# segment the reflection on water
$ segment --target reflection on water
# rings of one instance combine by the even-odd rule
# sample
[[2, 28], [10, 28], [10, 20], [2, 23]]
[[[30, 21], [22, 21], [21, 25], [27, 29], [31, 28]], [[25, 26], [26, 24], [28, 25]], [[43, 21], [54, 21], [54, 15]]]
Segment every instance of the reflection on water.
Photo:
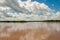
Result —
[[18, 30], [22, 30], [31, 29], [44, 28], [45, 27], [46, 28], [47, 27], [47, 23], [40, 22], [36, 23], [38, 22], [29, 22], [27, 23], [0, 23], [0, 28], [1, 26], [0, 30], [4, 29], [5, 28], [10, 28], [8, 30], [12, 31], [15, 30], [15, 31]]
[[58, 22], [29, 22], [25, 23], [0, 23], [0, 31], [5, 28], [8, 28], [12, 30], [18, 30], [19, 29], [20, 30], [31, 29], [44, 28], [51, 28], [49, 29], [60, 31], [60, 23]]
[[58, 22], [52, 22], [51, 24], [51, 22], [47, 24], [51, 29], [56, 31], [60, 31], [60, 23]]
[[[19, 38], [19, 40], [25, 40], [25, 39], [28, 40], [29, 39], [29, 40], [35, 40], [35, 37], [34, 36], [37, 36], [37, 38], [39, 40], [41, 39], [42, 40], [42, 39], [45, 39], [48, 38], [49, 40], [52, 40], [52, 37], [54, 37], [53, 40], [55, 40], [55, 36], [56, 38], [60, 38], [59, 34], [60, 35], [60, 23], [57, 22], [27, 22], [27, 23], [0, 23], [0, 37], [10, 37], [6, 39], [10, 40], [9, 38], [12, 38], [11, 40], [13, 39], [15, 40], [15, 39], [14, 39], [16, 37], [17, 38], [16, 40], [18, 39], [19, 35], [22, 35], [23, 38], [22, 39], [20, 39], [21, 37]], [[11, 35], [14, 35], [11, 37]], [[23, 35], [25, 36], [23, 37]], [[42, 37], [41, 35], [43, 35]], [[38, 34], [38, 35], [35, 34]], [[33, 37], [31, 38], [31, 37]], [[39, 38], [39, 37], [41, 37]], [[17, 36], [17, 37], [16, 36]], [[51, 36], [51, 37], [50, 37]], [[14, 38], [13, 38], [14, 37]], [[1, 38], [0, 39], [1, 39]]]

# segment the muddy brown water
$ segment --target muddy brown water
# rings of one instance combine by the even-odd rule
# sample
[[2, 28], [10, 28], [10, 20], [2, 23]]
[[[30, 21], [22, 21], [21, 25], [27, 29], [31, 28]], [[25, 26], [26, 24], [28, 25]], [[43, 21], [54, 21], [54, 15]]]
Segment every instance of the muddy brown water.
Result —
[[0, 40], [60, 40], [60, 23], [58, 22], [29, 22], [25, 23], [0, 23]]

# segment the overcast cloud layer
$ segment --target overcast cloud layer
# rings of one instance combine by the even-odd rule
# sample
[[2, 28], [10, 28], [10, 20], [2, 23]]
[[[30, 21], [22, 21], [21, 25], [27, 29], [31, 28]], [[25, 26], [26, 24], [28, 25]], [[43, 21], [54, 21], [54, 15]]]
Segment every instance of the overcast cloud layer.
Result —
[[23, 2], [20, 0], [4, 0], [2, 1], [0, 0], [0, 20], [31, 20], [29, 21], [34, 20], [52, 20], [50, 19], [56, 20], [60, 20], [59, 17], [60, 19], [60, 12], [58, 12], [54, 13], [52, 9], [49, 8], [46, 4], [37, 2], [37, 1], [32, 2], [31, 0], [23, 1]]

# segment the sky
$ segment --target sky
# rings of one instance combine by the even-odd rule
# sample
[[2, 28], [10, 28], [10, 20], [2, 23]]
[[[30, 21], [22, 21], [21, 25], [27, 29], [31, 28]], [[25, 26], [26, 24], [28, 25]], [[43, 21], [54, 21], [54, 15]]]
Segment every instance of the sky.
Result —
[[56, 11], [60, 11], [60, 0], [33, 0], [31, 1], [36, 1], [41, 3], [45, 3], [47, 5], [52, 9]]
[[[60, 7], [59, 3], [60, 5], [60, 0], [33, 0], [31, 1], [36, 1], [40, 3], [43, 3], [47, 5], [52, 9], [56, 11], [60, 11]], [[23, 1], [24, 1], [25, 0], [23, 0]]]
[[60, 4], [59, 6], [60, 2], [59, 0], [0, 0], [0, 20], [31, 20], [29, 21], [34, 20], [32, 21], [37, 20], [60, 20]]

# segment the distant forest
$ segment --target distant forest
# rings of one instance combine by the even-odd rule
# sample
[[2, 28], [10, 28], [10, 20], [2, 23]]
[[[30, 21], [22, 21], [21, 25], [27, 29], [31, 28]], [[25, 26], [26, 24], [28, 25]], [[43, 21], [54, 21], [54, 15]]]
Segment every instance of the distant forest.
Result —
[[7, 23], [12, 22], [14, 23], [15, 22], [25, 23], [28, 22], [60, 22], [60, 20], [50, 20], [38, 21], [26, 21], [22, 20], [24, 21], [0, 21], [1, 22], [9, 22]]

